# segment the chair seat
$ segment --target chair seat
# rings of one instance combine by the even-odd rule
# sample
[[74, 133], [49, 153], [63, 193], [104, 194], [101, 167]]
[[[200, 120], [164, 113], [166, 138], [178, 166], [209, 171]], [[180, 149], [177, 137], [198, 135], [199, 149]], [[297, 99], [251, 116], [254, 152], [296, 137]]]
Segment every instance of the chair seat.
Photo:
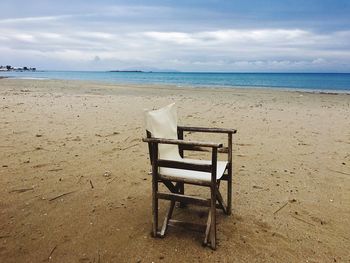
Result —
[[[211, 173], [198, 171], [188, 170], [183, 169], [167, 168], [161, 167], [159, 173], [162, 177], [162, 175], [169, 177], [172, 177], [181, 179], [198, 180], [208, 182], [212, 181], [211, 180]], [[217, 175], [216, 173], [217, 180], [221, 179], [224, 173], [228, 163], [227, 161], [218, 161], [217, 164]], [[211, 161], [206, 160], [202, 160], [192, 159], [182, 158], [180, 161], [197, 164], [211, 164]]]

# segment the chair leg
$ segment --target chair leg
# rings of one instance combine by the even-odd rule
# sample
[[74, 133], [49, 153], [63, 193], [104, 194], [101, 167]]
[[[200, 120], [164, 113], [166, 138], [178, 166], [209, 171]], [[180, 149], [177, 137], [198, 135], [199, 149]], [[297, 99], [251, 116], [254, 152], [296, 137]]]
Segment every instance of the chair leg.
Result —
[[210, 215], [211, 219], [210, 220], [210, 243], [212, 249], [215, 250], [216, 248], [216, 190], [217, 186], [216, 185], [212, 185], [211, 188], [211, 200]]
[[232, 211], [232, 181], [233, 171], [232, 152], [232, 142], [233, 144], [232, 137], [232, 133], [229, 133], [228, 136], [228, 171], [227, 190], [227, 214], [230, 215], [231, 215]]
[[211, 210], [209, 209], [208, 217], [207, 222], [205, 234], [205, 238], [203, 242], [203, 244], [205, 247], [208, 243], [209, 236], [210, 234], [211, 218]]
[[231, 162], [228, 168], [228, 172], [227, 189], [227, 215], [231, 215], [232, 211], [232, 164]]
[[157, 196], [158, 188], [158, 181], [153, 179], [152, 184], [152, 233], [153, 237], [157, 237], [158, 235], [158, 200]]
[[[184, 195], [185, 191], [184, 190], [184, 183], [179, 183], [179, 193], [183, 195]], [[186, 206], [186, 204], [181, 202], [180, 201], [179, 207], [181, 208], [185, 208]]]
[[164, 237], [168, 226], [169, 220], [170, 220], [173, 213], [173, 212], [175, 205], [175, 201], [173, 200], [170, 201], [170, 206], [168, 211], [164, 219], [163, 225], [160, 233], [160, 237]]
[[219, 204], [219, 206], [223, 211], [226, 214], [228, 214], [228, 209], [227, 211], [228, 206], [226, 205], [220, 192], [219, 193], [219, 189], [217, 187], [217, 192], [216, 194], [217, 200]]

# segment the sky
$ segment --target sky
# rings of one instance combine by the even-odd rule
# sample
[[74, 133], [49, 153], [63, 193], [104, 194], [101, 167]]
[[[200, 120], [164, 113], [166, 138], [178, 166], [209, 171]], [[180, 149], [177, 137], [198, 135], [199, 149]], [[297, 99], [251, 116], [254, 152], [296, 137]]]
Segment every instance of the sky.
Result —
[[87, 0], [24, 0], [2, 1], [0, 8], [0, 65], [29, 66], [44, 70], [158, 70], [228, 72], [350, 72], [350, 0], [244, 0], [230, 1], [220, 0], [135, 1]]

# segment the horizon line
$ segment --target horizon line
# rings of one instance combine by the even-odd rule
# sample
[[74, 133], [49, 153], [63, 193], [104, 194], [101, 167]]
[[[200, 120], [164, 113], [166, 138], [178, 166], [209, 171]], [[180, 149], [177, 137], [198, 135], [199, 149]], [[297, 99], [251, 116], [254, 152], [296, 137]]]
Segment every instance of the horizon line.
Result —
[[[39, 69], [37, 68], [36, 72], [54, 71], [59, 72], [93, 72], [126, 73], [196, 73], [219, 74], [350, 74], [350, 72], [339, 72], [333, 71], [335, 72], [325, 71], [326, 72], [319, 71], [301, 72], [297, 71], [293, 72], [285, 71], [250, 71], [252, 72], [246, 71], [190, 71], [168, 70], [65, 70], [59, 69], [55, 70], [45, 69]], [[10, 72], [12, 71], [7, 71]]]

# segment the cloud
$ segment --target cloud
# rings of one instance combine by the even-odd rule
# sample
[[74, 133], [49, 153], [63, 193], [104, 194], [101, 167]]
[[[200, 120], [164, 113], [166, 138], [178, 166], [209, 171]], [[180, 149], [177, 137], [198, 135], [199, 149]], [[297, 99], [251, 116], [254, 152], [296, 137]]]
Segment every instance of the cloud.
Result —
[[145, 33], [141, 33], [141, 34], [154, 40], [157, 41], [169, 42], [177, 44], [194, 44], [196, 40], [192, 35], [187, 33], [181, 32], [143, 32]]
[[48, 16], [30, 17], [14, 18], [0, 19], [0, 24], [15, 24], [30, 23], [45, 22], [57, 20], [72, 17], [71, 15], [62, 15], [58, 16]]
[[97, 11], [83, 14], [64, 14], [52, 16], [44, 16], [0, 19], [0, 50], [2, 57], [1, 63], [14, 64], [23, 64], [33, 61], [39, 64], [33, 66], [41, 68], [56, 69], [60, 67], [77, 67], [74, 69], [104, 69], [131, 67], [145, 67], [172, 68], [177, 70], [198, 71], [281, 71], [290, 70], [299, 71], [308, 70], [312, 71], [323, 70], [328, 71], [333, 70], [350, 71], [350, 30], [323, 32], [302, 28], [263, 28], [259, 27], [239, 28], [226, 27], [211, 29], [192, 28], [193, 26], [170, 29], [165, 29], [162, 25], [158, 26], [138, 21], [133, 24], [126, 24], [125, 16], [137, 20], [139, 15], [144, 17], [145, 21], [151, 21], [154, 16], [172, 13], [170, 8], [155, 6], [110, 6]]

